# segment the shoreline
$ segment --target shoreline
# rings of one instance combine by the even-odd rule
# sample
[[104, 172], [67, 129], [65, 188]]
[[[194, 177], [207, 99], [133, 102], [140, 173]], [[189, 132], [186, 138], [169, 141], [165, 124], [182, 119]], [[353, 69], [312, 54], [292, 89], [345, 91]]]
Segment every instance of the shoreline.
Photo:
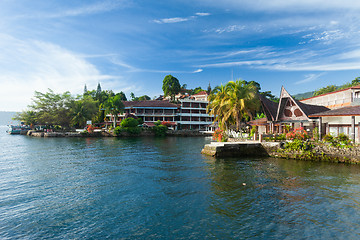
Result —
[[273, 157], [278, 158], [299, 160], [327, 162], [339, 163], [360, 164], [360, 148], [340, 148], [332, 147], [326, 144], [316, 143], [314, 148], [311, 150], [304, 151], [287, 150], [283, 149], [283, 142], [266, 142], [250, 141], [248, 142], [214, 142], [205, 145], [201, 152], [202, 154], [216, 158], [237, 157]]
[[[131, 134], [124, 132], [118, 135], [116, 135], [112, 132], [106, 131], [96, 131], [92, 133], [84, 132], [37, 132], [33, 130], [29, 130], [25, 135], [33, 137], [40, 137], [49, 138], [60, 137], [64, 138], [69, 137], [81, 137], [79, 138], [86, 137], [134, 137], [153, 136], [157, 136], [154, 132], [146, 130], [138, 134]], [[165, 136], [169, 136], [190, 137], [201, 137], [212, 136], [212, 134], [211, 133], [187, 130], [177, 130], [175, 131], [170, 131], [166, 132]]]

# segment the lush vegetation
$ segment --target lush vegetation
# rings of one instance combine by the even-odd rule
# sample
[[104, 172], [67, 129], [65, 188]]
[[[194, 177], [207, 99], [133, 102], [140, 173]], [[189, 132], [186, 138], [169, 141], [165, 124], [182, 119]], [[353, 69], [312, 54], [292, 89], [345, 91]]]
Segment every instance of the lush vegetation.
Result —
[[331, 134], [327, 134], [323, 137], [323, 141], [329, 143], [330, 145], [331, 146], [339, 148], [349, 148], [353, 147], [352, 142], [349, 138], [348, 136], [343, 133], [341, 133], [336, 137], [332, 136]]
[[174, 77], [171, 75], [167, 75], [164, 79], [162, 89], [164, 93], [164, 96], [170, 96], [172, 101], [175, 101], [175, 95], [179, 93], [181, 89], [181, 87], [178, 79]]
[[316, 96], [324, 94], [347, 88], [354, 86], [360, 85], [360, 77], [356, 77], [355, 79], [348, 83], [344, 84], [340, 86], [330, 85], [319, 89], [314, 92], [313, 96]]
[[123, 132], [125, 132], [129, 134], [134, 135], [140, 134], [141, 130], [142, 130], [140, 126], [138, 126], [142, 123], [141, 119], [135, 119], [130, 117], [121, 121], [120, 126], [116, 127], [114, 131], [115, 135], [119, 135]]
[[163, 122], [158, 121], [154, 123], [156, 124], [154, 125], [156, 126], [152, 127], [152, 131], [154, 132], [156, 136], [165, 136], [168, 129], [168, 127], [167, 127], [165, 122], [161, 123]]
[[28, 109], [16, 115], [14, 119], [17, 120], [24, 121], [28, 125], [36, 125], [59, 126], [64, 129], [74, 128], [81, 128], [85, 127], [88, 120], [99, 123], [104, 121], [106, 113], [116, 114], [122, 112], [124, 108], [122, 101], [127, 100], [125, 95], [122, 91], [116, 94], [112, 91], [102, 91], [99, 83], [96, 90], [88, 91], [86, 85], [85, 85], [83, 94], [73, 97], [70, 92], [56, 93], [50, 89], [44, 93], [36, 91], [33, 98], [33, 102], [28, 107]]
[[207, 109], [208, 113], [215, 116], [215, 121], [217, 121], [221, 130], [228, 129], [231, 125], [235, 125], [237, 131], [239, 131], [241, 122], [245, 119], [248, 118], [252, 119], [255, 115], [255, 112], [259, 110], [260, 104], [258, 96], [258, 88], [254, 82], [247, 82], [243, 80], [239, 80], [235, 81], [230, 81], [225, 85], [221, 85], [215, 88], [211, 93], [209, 97], [209, 104]]

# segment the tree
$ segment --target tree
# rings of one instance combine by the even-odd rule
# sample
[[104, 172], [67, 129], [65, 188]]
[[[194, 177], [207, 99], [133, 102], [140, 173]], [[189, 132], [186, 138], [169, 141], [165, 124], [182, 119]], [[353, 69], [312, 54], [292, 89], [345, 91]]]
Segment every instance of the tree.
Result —
[[314, 92], [313, 96], [316, 96], [321, 95], [327, 93], [333, 92], [339, 89], [338, 88], [338, 87], [334, 85], [330, 85], [319, 89]]
[[87, 94], [88, 90], [87, 89], [86, 83], [84, 87], [83, 95]]
[[71, 118], [71, 124], [74, 126], [79, 127], [83, 127], [86, 125], [86, 121], [89, 120], [93, 120], [97, 114], [98, 112], [98, 101], [96, 101], [89, 96], [85, 96], [84, 98], [73, 102], [71, 108], [71, 114], [70, 112]]
[[101, 92], [102, 94], [102, 92], [100, 83], [98, 83], [95, 95], [96, 100], [99, 100], [97, 101], [102, 102], [102, 98], [101, 100], [102, 96]]
[[181, 89], [181, 87], [178, 79], [174, 77], [171, 75], [167, 75], [164, 79], [162, 89], [164, 93], [164, 96], [170, 96], [172, 101], [175, 101], [175, 95], [179, 93]]
[[22, 121], [27, 125], [32, 125], [32, 126], [37, 124], [37, 113], [35, 111], [27, 110], [29, 111], [24, 111], [20, 113], [18, 113], [11, 119], [15, 120]]
[[134, 93], [132, 91], [130, 94], [131, 101], [134, 101], [135, 97]]
[[353, 81], [352, 79], [351, 85], [354, 86], [355, 86], [360, 84], [360, 77], [356, 77]]
[[191, 90], [191, 95], [193, 95], [198, 93], [202, 91], [206, 91], [200, 87], [198, 87], [196, 88]]
[[36, 112], [36, 121], [38, 124], [49, 125], [60, 125], [64, 127], [70, 127], [70, 108], [72, 103], [74, 99], [69, 92], [65, 92], [61, 94], [56, 94], [49, 88], [47, 93], [42, 93], [35, 90], [35, 95], [33, 99], [33, 104], [29, 106], [30, 110]]
[[207, 89], [207, 94], [210, 95], [211, 93], [212, 87], [211, 89], [210, 81]]
[[114, 129], [116, 126], [116, 119], [119, 113], [122, 113], [124, 109], [124, 105], [121, 100], [121, 96], [120, 95], [116, 95], [114, 96], [109, 98], [105, 104], [105, 106], [106, 112], [112, 115], [114, 120]]
[[258, 87], [256, 84], [247, 82], [243, 80], [229, 81], [225, 86], [216, 87], [213, 91], [209, 98], [208, 112], [215, 117], [215, 121], [218, 121], [221, 129], [224, 130], [231, 124], [236, 124], [236, 130], [239, 131], [240, 129], [240, 124], [242, 120], [245, 116], [249, 116], [251, 120], [254, 114], [259, 108], [260, 104], [258, 96]]

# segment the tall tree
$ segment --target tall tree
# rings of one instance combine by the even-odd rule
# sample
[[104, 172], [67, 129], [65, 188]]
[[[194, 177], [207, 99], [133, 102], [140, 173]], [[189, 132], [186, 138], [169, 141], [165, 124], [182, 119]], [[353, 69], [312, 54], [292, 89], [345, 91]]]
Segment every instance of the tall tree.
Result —
[[86, 125], [86, 121], [89, 120], [93, 120], [98, 113], [98, 102], [93, 99], [89, 96], [86, 96], [83, 98], [73, 102], [71, 108], [70, 114], [71, 118], [71, 124], [74, 126], [79, 127], [83, 127]]
[[121, 102], [121, 97], [120, 95], [116, 95], [114, 96], [109, 98], [105, 104], [105, 108], [107, 112], [108, 113], [109, 113], [113, 116], [114, 124], [114, 129], [116, 126], [116, 120], [118, 116], [118, 114], [123, 112], [124, 110], [124, 105], [122, 101]]
[[102, 91], [100, 83], [98, 83], [95, 96], [96, 100], [99, 100], [97, 101], [102, 102], [102, 98], [101, 100], [102, 94], [101, 95]]
[[42, 93], [35, 90], [35, 95], [33, 99], [33, 104], [29, 106], [30, 110], [36, 112], [38, 124], [51, 125], [60, 125], [66, 127], [70, 126], [70, 117], [69, 117], [71, 105], [74, 99], [69, 92], [65, 92], [61, 94], [56, 94], [49, 88], [47, 93]]
[[85, 83], [84, 88], [83, 95], [86, 95], [88, 92], [88, 90], [86, 85]]
[[176, 100], [175, 99], [175, 95], [179, 93], [181, 89], [181, 87], [178, 79], [174, 77], [171, 75], [167, 75], [164, 79], [162, 89], [164, 93], [164, 96], [170, 96], [172, 101]]
[[236, 124], [236, 130], [239, 131], [240, 129], [240, 124], [242, 120], [245, 116], [249, 116], [251, 120], [254, 114], [259, 107], [258, 88], [255, 84], [246, 82], [245, 80], [229, 81], [225, 86], [216, 87], [212, 92], [209, 98], [209, 104], [207, 109], [210, 114], [215, 116], [215, 121], [218, 121], [221, 129], [225, 130], [228, 126], [232, 124]]

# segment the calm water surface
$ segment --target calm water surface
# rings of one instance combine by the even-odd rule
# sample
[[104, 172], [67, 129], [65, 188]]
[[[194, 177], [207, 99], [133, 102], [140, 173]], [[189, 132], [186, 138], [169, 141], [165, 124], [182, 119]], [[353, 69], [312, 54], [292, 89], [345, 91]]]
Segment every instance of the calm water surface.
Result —
[[6, 127], [0, 127], [0, 239], [187, 239], [360, 239], [360, 166], [283, 160], [269, 158], [255, 159], [220, 159], [216, 160], [201, 155], [200, 150], [210, 139], [198, 138], [143, 138], [125, 139], [107, 138], [55, 139], [31, 138], [24, 136], [10, 136], [5, 133]]

